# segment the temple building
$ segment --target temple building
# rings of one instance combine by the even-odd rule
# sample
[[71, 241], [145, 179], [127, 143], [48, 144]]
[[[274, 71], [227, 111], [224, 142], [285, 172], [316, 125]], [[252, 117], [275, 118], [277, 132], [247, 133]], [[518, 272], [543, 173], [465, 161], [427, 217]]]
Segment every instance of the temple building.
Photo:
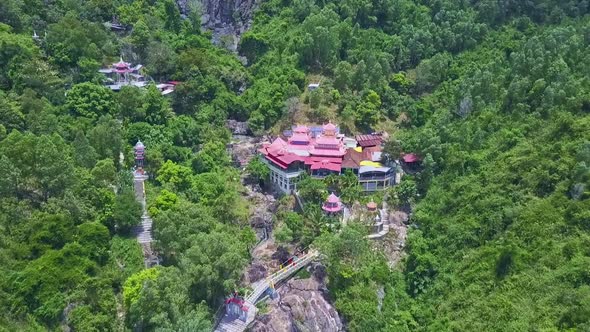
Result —
[[[291, 193], [296, 187], [297, 178], [304, 172], [315, 178], [321, 179], [331, 174], [339, 175], [348, 170], [352, 171], [359, 179], [359, 183], [364, 191], [371, 191], [382, 190], [389, 186], [395, 184], [395, 167], [387, 167], [381, 164], [381, 137], [373, 135], [359, 136], [355, 139], [346, 137], [339, 133], [338, 127], [331, 123], [318, 127], [308, 127], [304, 125], [293, 126], [292, 130], [284, 131], [282, 137], [278, 137], [271, 143], [265, 143], [259, 152], [264, 156], [264, 160], [270, 169], [270, 180], [274, 186], [285, 193]], [[364, 146], [358, 146], [359, 137]]]
[[[141, 72], [143, 67], [140, 63], [133, 67], [130, 63], [123, 61], [122, 56], [119, 62], [113, 64], [107, 68], [100, 69], [99, 72], [106, 76], [105, 86], [109, 87], [112, 91], [120, 91], [123, 86], [133, 86], [142, 88], [147, 86], [149, 82]], [[169, 94], [174, 91], [175, 85], [179, 82], [169, 82], [156, 85], [163, 95]]]

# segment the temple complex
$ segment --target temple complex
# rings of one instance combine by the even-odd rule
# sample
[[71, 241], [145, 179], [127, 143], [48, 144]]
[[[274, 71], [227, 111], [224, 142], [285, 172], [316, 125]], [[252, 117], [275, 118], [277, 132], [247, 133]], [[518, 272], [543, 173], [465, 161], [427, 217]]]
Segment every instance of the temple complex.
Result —
[[275, 187], [285, 193], [291, 193], [296, 187], [296, 179], [305, 172], [316, 178], [322, 179], [331, 174], [339, 175], [349, 170], [358, 177], [360, 186], [367, 192], [381, 190], [395, 184], [395, 166], [386, 166], [381, 163], [382, 138], [377, 135], [361, 135], [354, 138], [347, 137], [339, 132], [339, 128], [331, 123], [318, 127], [310, 127], [303, 125], [294, 126], [270, 143], [265, 143], [259, 152], [264, 156], [264, 160], [270, 169], [270, 180]]
[[[149, 82], [141, 72], [143, 66], [140, 64], [133, 66], [130, 63], [123, 61], [122, 56], [119, 62], [111, 64], [111, 67], [101, 69], [98, 71], [106, 76], [105, 86], [109, 87], [112, 91], [120, 91], [123, 86], [133, 86], [142, 88], [147, 86]], [[161, 92], [164, 95], [168, 94], [174, 91], [175, 86], [177, 82], [167, 82], [169, 83], [157, 84], [156, 86]]]

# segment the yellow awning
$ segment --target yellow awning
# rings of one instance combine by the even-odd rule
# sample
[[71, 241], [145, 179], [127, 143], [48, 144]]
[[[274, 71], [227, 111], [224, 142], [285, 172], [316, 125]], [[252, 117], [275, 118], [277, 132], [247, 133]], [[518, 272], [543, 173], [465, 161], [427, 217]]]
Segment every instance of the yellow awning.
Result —
[[355, 151], [360, 153], [361, 151], [362, 153], [362, 147], [355, 147], [354, 149]]
[[383, 167], [382, 163], [370, 161], [369, 160], [365, 160], [360, 162], [360, 166], [366, 166], [379, 167]]

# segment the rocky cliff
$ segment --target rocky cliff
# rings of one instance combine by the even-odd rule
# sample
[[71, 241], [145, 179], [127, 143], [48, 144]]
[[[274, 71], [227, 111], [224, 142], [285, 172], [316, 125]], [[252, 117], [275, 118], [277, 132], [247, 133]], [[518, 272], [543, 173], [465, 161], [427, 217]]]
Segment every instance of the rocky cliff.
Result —
[[325, 286], [313, 277], [305, 279], [293, 279], [289, 281], [278, 290], [279, 297], [269, 303], [267, 313], [259, 315], [251, 329], [254, 332], [291, 332], [302, 331], [335, 332], [343, 330], [343, 325], [337, 312], [328, 301], [324, 298]]
[[[228, 48], [236, 52], [241, 34], [245, 32], [250, 26], [253, 12], [256, 6], [261, 0], [196, 0], [200, 2], [200, 7], [203, 29], [212, 31], [214, 43]], [[183, 14], [186, 14], [190, 7], [188, 4], [189, 0], [177, 0], [180, 9]]]

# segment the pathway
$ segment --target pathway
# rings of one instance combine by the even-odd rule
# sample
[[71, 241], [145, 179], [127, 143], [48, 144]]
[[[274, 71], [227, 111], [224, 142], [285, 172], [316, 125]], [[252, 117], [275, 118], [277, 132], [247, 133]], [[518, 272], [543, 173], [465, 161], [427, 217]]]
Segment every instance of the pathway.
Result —
[[136, 199], [141, 203], [143, 212], [140, 225], [133, 227], [132, 232], [134, 234], [142, 248], [144, 259], [144, 263], [147, 268], [159, 264], [158, 257], [154, 255], [151, 244], [153, 242], [152, 233], [152, 218], [148, 215], [146, 207], [146, 199], [144, 181], [148, 179], [147, 175], [135, 171], [134, 174], [134, 187]]
[[215, 329], [214, 332], [242, 332], [254, 321], [257, 311], [255, 305], [269, 288], [274, 289], [276, 285], [289, 278], [300, 269], [305, 266], [318, 256], [318, 252], [314, 250], [310, 250], [310, 251], [296, 260], [290, 265], [285, 267], [264, 279], [252, 284], [253, 291], [245, 299], [245, 304], [248, 308], [248, 315], [245, 321], [226, 315], [223, 318]]

